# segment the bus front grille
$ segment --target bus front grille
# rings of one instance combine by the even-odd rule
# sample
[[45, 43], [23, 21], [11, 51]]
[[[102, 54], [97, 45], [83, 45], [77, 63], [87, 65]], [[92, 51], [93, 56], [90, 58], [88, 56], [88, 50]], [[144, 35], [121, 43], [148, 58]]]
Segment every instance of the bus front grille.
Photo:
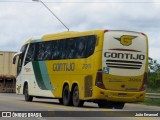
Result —
[[121, 69], [141, 69], [142, 65], [142, 62], [138, 61], [134, 61], [122, 60], [106, 60], [106, 63], [107, 67]]

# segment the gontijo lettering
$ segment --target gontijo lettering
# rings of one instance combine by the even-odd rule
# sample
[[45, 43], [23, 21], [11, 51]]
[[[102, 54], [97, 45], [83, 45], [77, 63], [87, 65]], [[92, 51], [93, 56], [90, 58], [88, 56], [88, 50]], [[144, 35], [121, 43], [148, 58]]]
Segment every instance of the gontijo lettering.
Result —
[[136, 54], [136, 55], [128, 53], [123, 53], [109, 52], [105, 52], [104, 55], [104, 57], [109, 58], [116, 58], [127, 59], [140, 60], [144, 60], [145, 59], [145, 55], [141, 54]]
[[74, 71], [75, 69], [75, 63], [54, 63], [53, 66], [53, 71]]

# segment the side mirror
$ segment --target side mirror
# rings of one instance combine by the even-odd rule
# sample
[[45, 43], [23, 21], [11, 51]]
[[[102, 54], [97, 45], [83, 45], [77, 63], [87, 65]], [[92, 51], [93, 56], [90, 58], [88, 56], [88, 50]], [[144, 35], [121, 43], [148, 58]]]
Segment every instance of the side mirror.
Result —
[[16, 64], [16, 60], [17, 56], [20, 56], [18, 55], [22, 54], [22, 52], [20, 52], [16, 53], [13, 57], [13, 59], [12, 63], [15, 64]]
[[16, 62], [16, 56], [14, 56], [13, 59], [13, 64], [17, 63]]

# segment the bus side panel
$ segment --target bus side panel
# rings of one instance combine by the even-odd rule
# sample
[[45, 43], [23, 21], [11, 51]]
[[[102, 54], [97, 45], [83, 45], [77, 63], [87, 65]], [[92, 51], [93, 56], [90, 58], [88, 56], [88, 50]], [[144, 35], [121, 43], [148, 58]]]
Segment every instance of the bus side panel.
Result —
[[90, 78], [87, 76], [92, 76], [93, 70], [93, 59], [94, 58], [90, 57], [86, 59], [63, 60], [59, 61], [59, 60], [50, 61], [46, 61], [47, 69], [48, 69], [48, 73], [50, 77], [52, 87], [54, 86], [55, 89], [51, 92], [56, 96], [54, 97], [61, 98], [62, 96], [63, 86], [66, 82], [69, 86], [71, 92], [72, 88], [72, 87], [75, 82], [78, 85], [80, 93], [80, 98], [84, 98], [84, 84], [85, 84], [84, 80]]
[[93, 54], [87, 58], [74, 59], [66, 60], [62, 60], [46, 61], [48, 72], [50, 76], [52, 86], [56, 87], [55, 88], [55, 90], [52, 90], [52, 93], [56, 96], [54, 97], [61, 98], [62, 96], [63, 86], [65, 83], [69, 84], [70, 92], [72, 89], [72, 87], [75, 82], [78, 85], [79, 89], [80, 99], [87, 100], [91, 100], [93, 97], [93, 87], [95, 86], [96, 74], [98, 70], [102, 68], [102, 62], [101, 64], [102, 58], [102, 44], [104, 32], [103, 31], [99, 31], [91, 34], [95, 34], [97, 37], [97, 39], [95, 49]]
[[[17, 89], [21, 88], [20, 91], [16, 91], [22, 93], [23, 95], [24, 84], [25, 82], [28, 83], [29, 93], [29, 95], [36, 96], [50, 97], [54, 97], [55, 96], [51, 93], [51, 89], [53, 88], [49, 87], [47, 89], [46, 85], [48, 83], [44, 83], [44, 81], [47, 81], [48, 76], [49, 75], [45, 73], [44, 70], [45, 69], [43, 65], [43, 69], [42, 66], [40, 67], [40, 63], [42, 65], [42, 63], [32, 62], [34, 63], [30, 62], [26, 64], [22, 69], [22, 71], [20, 77], [20, 85], [18, 81], [17, 82]], [[42, 85], [40, 84], [41, 82], [42, 84]], [[39, 67], [37, 67], [38, 65]], [[44, 88], [45, 86], [45, 90]]]

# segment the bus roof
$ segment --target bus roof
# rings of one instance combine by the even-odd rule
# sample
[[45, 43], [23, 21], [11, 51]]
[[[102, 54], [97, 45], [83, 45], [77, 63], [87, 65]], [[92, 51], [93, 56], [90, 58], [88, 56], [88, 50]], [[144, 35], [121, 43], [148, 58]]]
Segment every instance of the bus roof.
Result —
[[[60, 33], [47, 34], [39, 36], [37, 36], [30, 38], [27, 42], [26, 40], [25, 44], [37, 42], [48, 41], [62, 39], [66, 38], [75, 37], [89, 35], [97, 34], [111, 31], [125, 31], [123, 30], [90, 30], [92, 31], [77, 32], [73, 31], [59, 32]], [[127, 32], [132, 32], [139, 33], [141, 32], [129, 31]], [[146, 35], [144, 33], [140, 33], [142, 34]]]
[[60, 39], [73, 37], [77, 37], [83, 35], [85, 36], [86, 35], [94, 34], [100, 32], [105, 31], [103, 30], [91, 30], [93, 31], [78, 32], [73, 31], [67, 32], [69, 31], [65, 32], [55, 33], [51, 34], [47, 34], [39, 36], [37, 36], [30, 38], [27, 42], [26, 40], [25, 44], [37, 42], [43, 41], [47, 41]]

